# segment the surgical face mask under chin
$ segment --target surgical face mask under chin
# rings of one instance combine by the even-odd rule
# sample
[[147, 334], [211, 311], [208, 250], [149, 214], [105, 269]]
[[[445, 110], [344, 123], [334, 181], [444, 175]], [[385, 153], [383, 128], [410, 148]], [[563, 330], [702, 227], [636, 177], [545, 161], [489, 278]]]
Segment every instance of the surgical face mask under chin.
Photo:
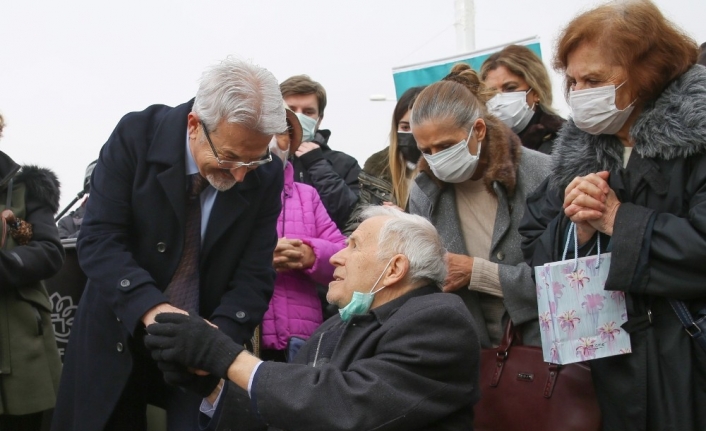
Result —
[[375, 294], [385, 288], [387, 286], [383, 286], [375, 292], [375, 288], [384, 275], [390, 264], [392, 259], [390, 259], [382, 272], [368, 293], [365, 293], [354, 291], [350, 302], [344, 307], [338, 310], [342, 320], [346, 322], [350, 320], [353, 315], [360, 315], [365, 314], [370, 310]]
[[581, 90], [574, 90], [569, 92], [569, 104], [571, 109], [574, 122], [579, 129], [587, 133], [595, 135], [604, 134], [615, 134], [621, 129], [634, 109], [634, 101], [623, 110], [618, 109], [615, 104], [616, 92], [625, 82], [616, 87], [611, 85]]
[[316, 134], [316, 125], [319, 118], [315, 119], [301, 113], [296, 113], [296, 115], [299, 120], [302, 127], [303, 134], [302, 138], [302, 142], [312, 142]]
[[472, 155], [468, 149], [468, 142], [473, 132], [472, 127], [468, 137], [457, 144], [433, 155], [429, 154], [423, 154], [431, 169], [435, 176], [442, 181], [450, 183], [460, 183], [470, 179], [476, 170], [479, 161], [479, 157], [481, 150], [481, 141], [478, 142], [478, 149], [476, 155]]
[[528, 125], [534, 114], [533, 108], [528, 105], [526, 101], [527, 95], [532, 89], [525, 91], [520, 91], [500, 93], [497, 94], [487, 102], [487, 109], [509, 127], [516, 133], [522, 132]]
[[280, 158], [283, 162], [285, 169], [287, 164], [289, 156], [290, 151], [288, 146], [287, 150], [282, 150], [278, 147], [276, 136], [273, 137], [269, 145], [270, 152], [274, 155]]

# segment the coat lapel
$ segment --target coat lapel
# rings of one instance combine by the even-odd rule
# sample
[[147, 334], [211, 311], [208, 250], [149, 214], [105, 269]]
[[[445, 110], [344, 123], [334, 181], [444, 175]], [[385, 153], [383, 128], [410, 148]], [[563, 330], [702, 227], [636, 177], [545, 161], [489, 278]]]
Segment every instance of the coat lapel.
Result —
[[157, 128], [154, 135], [153, 142], [147, 154], [147, 162], [156, 164], [158, 172], [156, 176], [170, 203], [178, 219], [181, 231], [185, 228], [185, 204], [186, 176], [185, 158], [187, 123], [187, 118], [193, 104], [193, 100], [171, 109]]
[[490, 249], [490, 253], [493, 253], [496, 248], [507, 232], [511, 223], [507, 195], [503, 187], [498, 183], [496, 181], [493, 185], [494, 190], [498, 202], [494, 227], [494, 231], [492, 235], [492, 241]]
[[260, 181], [257, 169], [247, 174], [243, 182], [237, 184], [229, 190], [217, 193], [214, 205], [211, 212], [202, 246], [201, 259], [202, 265], [215, 245], [228, 229], [232, 227], [241, 215], [249, 208], [252, 197], [250, 191], [259, 189]]
[[185, 166], [183, 162], [180, 164], [176, 164], [159, 173], [157, 178], [167, 197], [177, 217], [181, 232], [185, 229], [185, 197], [186, 193]]

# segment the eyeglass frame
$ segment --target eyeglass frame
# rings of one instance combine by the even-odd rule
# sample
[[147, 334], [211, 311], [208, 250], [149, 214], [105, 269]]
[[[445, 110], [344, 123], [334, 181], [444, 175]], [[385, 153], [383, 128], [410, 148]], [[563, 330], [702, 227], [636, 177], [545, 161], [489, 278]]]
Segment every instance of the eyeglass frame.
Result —
[[199, 121], [202, 127], [208, 143], [218, 164], [218, 168], [224, 170], [229, 170], [238, 169], [244, 167], [247, 169], [254, 168], [264, 165], [272, 161], [272, 155], [268, 145], [267, 154], [262, 159], [250, 162], [240, 162], [228, 160], [221, 160], [219, 157], [215, 147], [211, 140], [208, 130], [203, 121]]

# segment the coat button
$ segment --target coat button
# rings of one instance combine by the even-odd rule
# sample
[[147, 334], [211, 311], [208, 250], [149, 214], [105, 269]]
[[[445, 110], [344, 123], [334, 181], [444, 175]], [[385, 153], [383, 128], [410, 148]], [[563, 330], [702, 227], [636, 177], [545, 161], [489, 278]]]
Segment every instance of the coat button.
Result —
[[163, 242], [158, 242], [157, 245], [157, 251], [160, 253], [164, 253], [166, 249], [166, 244]]
[[123, 287], [129, 287], [131, 283], [130, 282], [129, 280], [125, 279], [124, 279], [120, 281], [120, 286]]
[[123, 352], [124, 348], [123, 344], [120, 342], [118, 342], [116, 346], [117, 351], [121, 353]]
[[116, 317], [117, 322], [121, 322], [121, 319], [118, 317]]
[[504, 261], [505, 256], [504, 252], [500, 251], [499, 251], [496, 256], [498, 260], [502, 261], [503, 259]]
[[242, 311], [239, 311], [235, 313], [236, 318], [240, 319], [244, 318], [246, 314]]

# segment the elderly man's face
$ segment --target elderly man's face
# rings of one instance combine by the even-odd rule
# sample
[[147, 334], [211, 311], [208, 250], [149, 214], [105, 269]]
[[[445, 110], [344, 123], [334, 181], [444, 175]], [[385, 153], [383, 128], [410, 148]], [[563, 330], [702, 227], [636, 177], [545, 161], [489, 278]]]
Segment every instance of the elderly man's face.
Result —
[[[345, 307], [351, 300], [354, 290], [368, 294], [380, 275], [384, 271], [387, 261], [382, 261], [377, 258], [379, 232], [384, 223], [389, 217], [379, 216], [364, 220], [349, 238], [347, 247], [332, 256], [330, 261], [336, 268], [333, 275], [334, 279], [329, 285], [327, 296], [327, 301], [341, 308]], [[376, 290], [383, 286], [377, 285]]]
[[[221, 121], [215, 129], [207, 131], [219, 157], [223, 161], [250, 162], [260, 160], [267, 155], [267, 148], [273, 136], [263, 134], [257, 131], [249, 129], [241, 125]], [[219, 169], [216, 157], [207, 140], [206, 133], [199, 119], [194, 113], [190, 113], [188, 119], [189, 148], [201, 175], [208, 180], [213, 187], [220, 191], [231, 189], [237, 182], [242, 182], [246, 174], [255, 168], [240, 168], [228, 170]]]

